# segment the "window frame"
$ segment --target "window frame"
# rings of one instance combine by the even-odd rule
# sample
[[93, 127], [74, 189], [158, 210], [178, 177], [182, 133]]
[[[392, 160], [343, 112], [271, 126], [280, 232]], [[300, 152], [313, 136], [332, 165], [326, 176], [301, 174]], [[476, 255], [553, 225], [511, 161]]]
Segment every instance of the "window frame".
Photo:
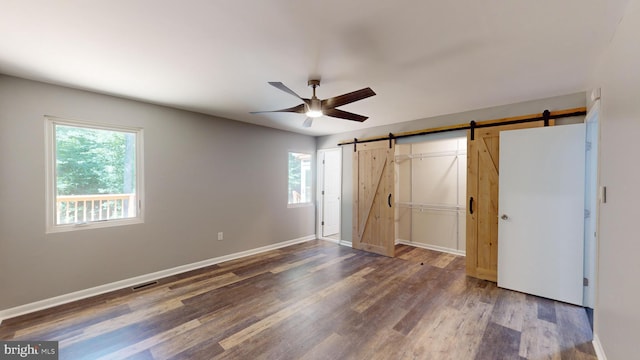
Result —
[[[313, 186], [314, 188], [313, 178], [314, 174], [313, 173], [314, 155], [312, 152], [296, 150], [288, 150], [287, 153], [287, 208], [292, 208], [313, 206], [314, 202], [313, 193]], [[309, 167], [311, 172], [311, 176], [309, 178], [310, 186], [309, 197], [309, 201], [306, 202], [292, 203], [289, 202], [289, 157], [291, 153], [309, 155], [310, 159]]]
[[[45, 115], [45, 147], [46, 189], [45, 193], [46, 197], [46, 233], [53, 233], [121, 226], [144, 223], [144, 160], [143, 156], [144, 140], [142, 127], [136, 127], [68, 119]], [[133, 133], [135, 137], [135, 170], [136, 174], [135, 185], [136, 205], [135, 203], [136, 216], [127, 218], [92, 221], [88, 222], [65, 224], [56, 224], [57, 188], [56, 159], [56, 125], [109, 131]]]

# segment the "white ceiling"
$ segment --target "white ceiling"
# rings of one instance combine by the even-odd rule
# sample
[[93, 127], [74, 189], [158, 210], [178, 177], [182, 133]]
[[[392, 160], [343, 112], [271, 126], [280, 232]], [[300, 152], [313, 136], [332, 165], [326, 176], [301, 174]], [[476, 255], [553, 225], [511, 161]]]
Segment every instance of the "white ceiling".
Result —
[[[454, 1], [432, 0], [195, 0], [183, 1], [161, 0], [0, 0], [0, 73], [100, 92], [312, 135], [322, 135], [564, 94], [586, 90], [595, 65], [614, 32], [629, 0], [462, 0]], [[251, 115], [250, 111], [279, 109], [298, 105], [301, 101], [268, 85], [267, 81], [280, 81], [305, 98], [312, 94], [306, 80], [318, 77], [323, 80], [317, 94], [322, 99], [370, 86], [378, 95], [340, 108], [371, 117], [364, 124], [325, 117], [315, 120], [312, 129], [301, 128], [305, 115], [287, 113]]]

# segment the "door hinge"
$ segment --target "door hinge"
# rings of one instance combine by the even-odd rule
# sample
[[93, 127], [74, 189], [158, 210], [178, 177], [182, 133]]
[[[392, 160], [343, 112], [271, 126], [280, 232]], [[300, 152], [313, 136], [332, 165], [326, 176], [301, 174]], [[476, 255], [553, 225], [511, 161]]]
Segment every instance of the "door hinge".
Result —
[[324, 221], [322, 221], [321, 224], [323, 227], [325, 225]]
[[586, 151], [590, 151], [592, 148], [592, 143], [588, 141], [587, 143], [586, 141]]
[[601, 203], [605, 204], [607, 201], [607, 190], [606, 186], [600, 186], [599, 190], [600, 194], [600, 199]]
[[584, 216], [585, 220], [586, 218], [590, 218], [590, 210], [586, 209], [584, 211]]
[[322, 160], [322, 164], [324, 165], [325, 164], [325, 160]]
[[589, 286], [589, 279], [587, 278], [583, 278], [583, 286]]
[[325, 195], [325, 191], [323, 189], [321, 192], [321, 195]]

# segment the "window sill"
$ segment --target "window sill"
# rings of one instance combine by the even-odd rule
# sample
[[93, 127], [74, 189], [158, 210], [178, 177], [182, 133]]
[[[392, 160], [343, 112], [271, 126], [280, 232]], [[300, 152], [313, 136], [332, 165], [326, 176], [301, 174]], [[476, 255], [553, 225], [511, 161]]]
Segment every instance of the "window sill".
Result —
[[102, 228], [115, 227], [144, 223], [143, 218], [130, 218], [128, 219], [121, 219], [113, 220], [97, 221], [85, 223], [72, 224], [56, 225], [48, 225], [46, 233], [55, 233], [85, 230]]

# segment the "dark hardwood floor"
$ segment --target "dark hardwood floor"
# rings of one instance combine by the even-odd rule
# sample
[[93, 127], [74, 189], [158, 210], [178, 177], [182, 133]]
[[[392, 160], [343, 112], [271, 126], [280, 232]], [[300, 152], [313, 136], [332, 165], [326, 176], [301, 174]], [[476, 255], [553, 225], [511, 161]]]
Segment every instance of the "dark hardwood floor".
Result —
[[396, 259], [379, 256], [322, 241], [312, 241], [212, 266], [160, 280], [159, 284], [137, 291], [126, 289], [4, 321], [0, 326], [0, 340], [59, 340], [60, 359], [455, 359], [597, 359], [590, 341], [592, 336], [584, 309], [562, 303], [497, 288], [494, 283], [465, 277], [463, 257], [405, 246], [398, 246]]

